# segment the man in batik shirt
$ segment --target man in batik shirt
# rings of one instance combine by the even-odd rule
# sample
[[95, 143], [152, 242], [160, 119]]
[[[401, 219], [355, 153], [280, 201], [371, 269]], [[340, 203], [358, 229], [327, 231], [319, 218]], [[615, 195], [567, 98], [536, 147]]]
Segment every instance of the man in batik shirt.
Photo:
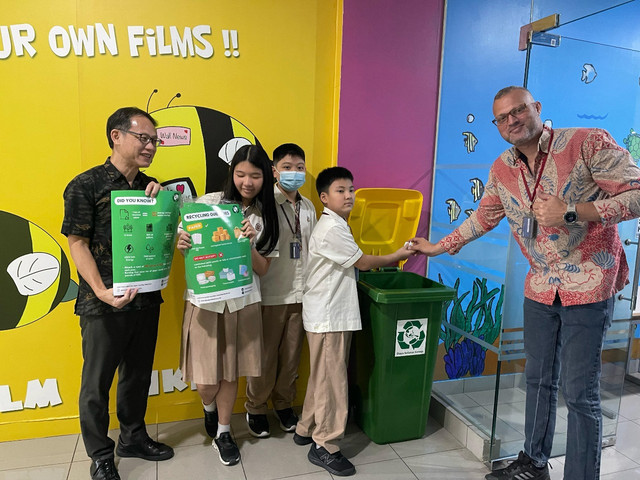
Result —
[[629, 271], [616, 223], [640, 216], [640, 171], [628, 151], [618, 146], [606, 131], [593, 128], [549, 129], [540, 119], [541, 104], [523, 87], [507, 87], [497, 93], [493, 102], [494, 123], [502, 137], [514, 146], [501, 154], [492, 166], [479, 208], [453, 232], [434, 244], [422, 238], [414, 238], [412, 249], [430, 256], [444, 253], [455, 254], [466, 244], [490, 231], [506, 216], [513, 234], [530, 265], [524, 292], [524, 341], [526, 360], [525, 444], [517, 459], [505, 468], [488, 474], [485, 479], [550, 479], [548, 466], [555, 426], [558, 385], [561, 378], [564, 398], [568, 408], [568, 428], [564, 478], [590, 480], [599, 479], [602, 424], [599, 387], [602, 345], [613, 314], [614, 294], [627, 284]]

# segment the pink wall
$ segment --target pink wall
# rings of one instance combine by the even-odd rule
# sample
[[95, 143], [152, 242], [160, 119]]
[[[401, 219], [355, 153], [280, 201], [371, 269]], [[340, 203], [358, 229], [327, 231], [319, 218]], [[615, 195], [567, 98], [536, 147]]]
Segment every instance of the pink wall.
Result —
[[[424, 205], [418, 235], [427, 236], [430, 211], [433, 160], [434, 151], [444, 0], [344, 0], [344, 10], [338, 164], [352, 170], [356, 187], [387, 187], [417, 189], [424, 195]], [[425, 274], [425, 258], [410, 259], [405, 269]]]

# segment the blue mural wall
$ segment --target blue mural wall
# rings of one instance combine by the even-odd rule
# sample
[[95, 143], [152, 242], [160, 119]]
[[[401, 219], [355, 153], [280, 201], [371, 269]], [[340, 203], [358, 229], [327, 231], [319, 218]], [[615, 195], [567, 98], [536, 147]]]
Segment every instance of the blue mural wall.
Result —
[[[524, 85], [526, 52], [517, 50], [520, 26], [558, 12], [561, 26], [550, 33], [562, 36], [559, 48], [533, 46], [527, 76], [529, 89], [542, 104], [542, 117], [557, 127], [590, 126], [608, 129], [619, 144], [627, 146], [638, 160], [640, 153], [640, 138], [635, 132], [640, 130], [640, 63], [640, 31], [637, 27], [640, 16], [640, 0], [606, 10], [621, 3], [591, 0], [579, 2], [537, 0], [532, 8], [530, 1], [496, 0], [489, 4], [451, 0], [447, 4], [441, 95], [432, 209], [431, 241], [437, 241], [455, 229], [478, 204], [491, 164], [500, 153], [509, 147], [491, 122], [493, 97], [500, 88], [509, 85]], [[428, 276], [458, 289], [458, 297], [447, 309], [448, 321], [493, 345], [502, 328], [522, 328], [523, 279], [528, 269], [528, 263], [513, 240], [506, 221], [502, 222], [495, 230], [464, 247], [456, 256], [442, 255], [429, 261]], [[482, 374], [484, 370], [485, 349], [474, 342], [442, 329], [444, 369], [448, 378]], [[621, 225], [621, 237], [635, 238], [636, 221]], [[616, 307], [620, 315], [628, 315], [629, 306], [627, 302]], [[634, 248], [628, 248], [627, 255], [632, 266], [635, 256]]]

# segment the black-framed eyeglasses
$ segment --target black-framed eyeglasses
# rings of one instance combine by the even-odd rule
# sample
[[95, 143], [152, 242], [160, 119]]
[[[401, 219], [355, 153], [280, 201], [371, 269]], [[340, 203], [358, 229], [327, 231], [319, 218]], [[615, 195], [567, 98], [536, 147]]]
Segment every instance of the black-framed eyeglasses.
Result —
[[526, 111], [527, 107], [536, 102], [532, 102], [528, 104], [524, 103], [514, 108], [507, 113], [499, 115], [491, 121], [496, 126], [500, 125], [504, 125], [508, 120], [509, 116], [512, 116], [517, 118], [521, 115]]
[[120, 130], [133, 135], [145, 146], [151, 142], [152, 142], [155, 147], [157, 147], [163, 143], [161, 139], [157, 137], [152, 137], [146, 134], [136, 132], [128, 130]]

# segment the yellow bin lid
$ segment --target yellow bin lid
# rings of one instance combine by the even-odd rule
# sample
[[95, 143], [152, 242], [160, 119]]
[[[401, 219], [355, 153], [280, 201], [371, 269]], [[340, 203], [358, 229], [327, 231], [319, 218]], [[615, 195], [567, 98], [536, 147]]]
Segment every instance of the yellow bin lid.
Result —
[[382, 255], [391, 253], [398, 249], [408, 240], [416, 235], [421, 213], [423, 201], [423, 195], [418, 190], [387, 188], [362, 188], [355, 191], [355, 202], [349, 220], [354, 238], [365, 254]]

